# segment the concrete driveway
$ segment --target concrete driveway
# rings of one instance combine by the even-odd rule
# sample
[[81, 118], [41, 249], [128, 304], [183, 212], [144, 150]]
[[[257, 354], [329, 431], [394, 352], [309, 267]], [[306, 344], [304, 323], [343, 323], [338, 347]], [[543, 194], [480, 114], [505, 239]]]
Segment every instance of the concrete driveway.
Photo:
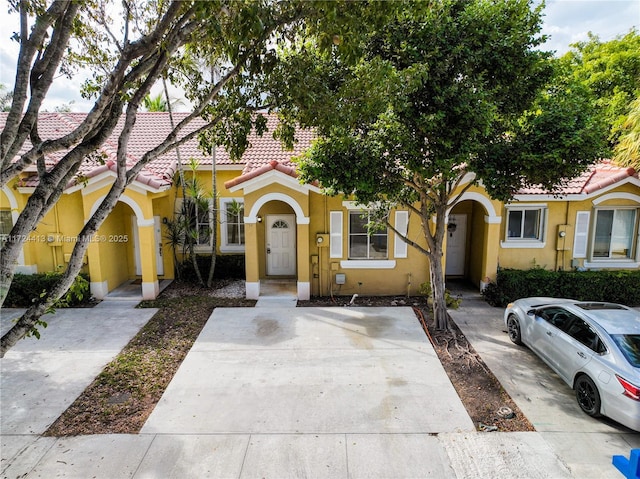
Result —
[[568, 386], [528, 348], [511, 343], [503, 323], [503, 309], [490, 307], [477, 292], [465, 290], [455, 292], [463, 296], [461, 307], [449, 313], [501, 384], [539, 433], [569, 468], [574, 477], [585, 478], [616, 478], [623, 477], [611, 464], [613, 455], [629, 456], [630, 448], [640, 448], [640, 434], [606, 418], [594, 419], [583, 413], [577, 404], [573, 390]]
[[[477, 433], [410, 308], [248, 308], [216, 310], [139, 435], [112, 435], [57, 438], [2, 433], [2, 477], [183, 478], [187, 477], [238, 478], [411, 478], [424, 477], [455, 478], [483, 477], [518, 478], [571, 477], [567, 468], [538, 433]], [[61, 385], [68, 362], [83, 366], [82, 350], [69, 349], [67, 363], [51, 356], [48, 367]], [[7, 363], [3, 362], [3, 393], [5, 369], [19, 375], [21, 360]], [[19, 403], [20, 391], [14, 386], [6, 389], [6, 401]], [[36, 362], [40, 382], [46, 382], [43, 361]], [[36, 409], [49, 409], [45, 394], [41, 394], [42, 403]], [[88, 366], [85, 376], [90, 381], [96, 373]], [[95, 334], [106, 337], [97, 322]], [[19, 422], [29, 423], [27, 415]]]
[[[211, 433], [313, 433], [317, 434], [336, 433], [429, 433], [473, 431], [474, 426], [410, 308], [340, 308], [244, 309], [218, 308], [208, 322], [159, 403], [143, 428], [141, 433], [186, 434]], [[437, 395], [425, 405], [425, 399], [437, 390]]]

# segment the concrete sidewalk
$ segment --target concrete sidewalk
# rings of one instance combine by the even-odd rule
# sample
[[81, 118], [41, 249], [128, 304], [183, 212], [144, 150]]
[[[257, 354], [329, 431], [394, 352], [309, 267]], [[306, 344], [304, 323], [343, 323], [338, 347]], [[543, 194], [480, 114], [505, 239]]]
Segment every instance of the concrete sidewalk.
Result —
[[537, 432], [569, 468], [573, 477], [584, 478], [620, 478], [624, 477], [612, 465], [612, 455], [629, 456], [630, 449], [640, 447], [640, 434], [605, 418], [591, 418], [581, 411], [576, 401], [574, 393], [548, 366], [526, 347], [517, 346], [509, 340], [503, 321], [503, 309], [490, 307], [476, 291], [464, 288], [452, 291], [463, 296], [463, 300], [460, 309], [448, 312], [507, 392], [534, 426]]

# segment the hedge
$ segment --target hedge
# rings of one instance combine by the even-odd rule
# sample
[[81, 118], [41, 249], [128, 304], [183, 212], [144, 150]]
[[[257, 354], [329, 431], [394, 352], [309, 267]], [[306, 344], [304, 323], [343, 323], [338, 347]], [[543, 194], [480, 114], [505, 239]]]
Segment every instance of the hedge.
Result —
[[[245, 279], [245, 256], [238, 254], [231, 254], [229, 255], [218, 255], [216, 258], [216, 263], [214, 275], [214, 279]], [[211, 260], [211, 256], [198, 255], [197, 260], [200, 271], [205, 281], [208, 276]], [[195, 272], [191, 263], [187, 260], [182, 266], [182, 280], [197, 282]]]
[[[28, 274], [15, 273], [9, 290], [4, 302], [3, 307], [16, 307], [23, 308], [31, 306], [41, 295], [45, 291], [51, 290], [63, 274], [55, 271], [46, 273]], [[80, 275], [81, 280], [77, 280], [72, 287], [73, 292], [60, 300], [54, 307], [74, 307], [91, 301], [89, 290], [89, 275], [82, 273]]]
[[550, 271], [538, 268], [527, 270], [503, 269], [498, 270], [496, 282], [488, 285], [482, 293], [485, 299], [489, 304], [502, 307], [519, 298], [537, 296], [571, 298], [583, 301], [602, 301], [618, 303], [634, 306], [640, 305], [640, 271], [617, 270], [597, 271]]

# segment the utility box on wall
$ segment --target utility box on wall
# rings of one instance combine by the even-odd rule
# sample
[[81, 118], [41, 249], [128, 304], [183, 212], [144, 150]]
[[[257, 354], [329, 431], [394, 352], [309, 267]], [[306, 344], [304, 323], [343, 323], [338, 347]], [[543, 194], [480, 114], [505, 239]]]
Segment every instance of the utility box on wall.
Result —
[[337, 273], [335, 276], [335, 282], [337, 285], [341, 285], [345, 284], [346, 280], [346, 275], [343, 273]]
[[319, 247], [328, 247], [329, 245], [329, 235], [327, 234], [318, 233], [317, 235], [316, 233], [316, 245]]

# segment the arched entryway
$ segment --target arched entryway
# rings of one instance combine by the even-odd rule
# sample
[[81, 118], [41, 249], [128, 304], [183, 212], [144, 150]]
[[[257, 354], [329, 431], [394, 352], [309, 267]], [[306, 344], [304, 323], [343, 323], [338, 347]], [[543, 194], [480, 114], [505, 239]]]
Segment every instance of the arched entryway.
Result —
[[482, 289], [487, 284], [488, 280], [495, 279], [495, 273], [497, 269], [498, 253], [497, 233], [501, 219], [496, 213], [493, 203], [485, 196], [479, 193], [469, 192], [464, 194], [461, 198], [449, 211], [447, 224], [445, 275], [447, 279], [464, 279]]
[[[139, 295], [144, 299], [155, 299], [160, 291], [158, 275], [163, 273], [164, 268], [161, 245], [161, 225], [159, 217], [144, 218], [141, 206], [127, 195], [123, 195], [103, 223], [95, 236], [96, 240], [90, 244], [88, 254], [91, 291], [95, 298], [103, 299], [113, 290], [127, 283], [131, 286], [127, 294], [134, 289], [139, 290]], [[102, 202], [103, 197], [94, 202], [90, 211], [92, 215]]]
[[302, 206], [293, 197], [283, 193], [268, 193], [258, 198], [249, 208], [249, 215], [245, 217], [246, 233], [246, 252], [247, 298], [256, 300], [260, 296], [261, 282], [271, 279], [288, 279], [295, 283], [299, 299], [308, 299], [310, 295], [309, 267], [308, 263], [309, 219], [304, 213]]

